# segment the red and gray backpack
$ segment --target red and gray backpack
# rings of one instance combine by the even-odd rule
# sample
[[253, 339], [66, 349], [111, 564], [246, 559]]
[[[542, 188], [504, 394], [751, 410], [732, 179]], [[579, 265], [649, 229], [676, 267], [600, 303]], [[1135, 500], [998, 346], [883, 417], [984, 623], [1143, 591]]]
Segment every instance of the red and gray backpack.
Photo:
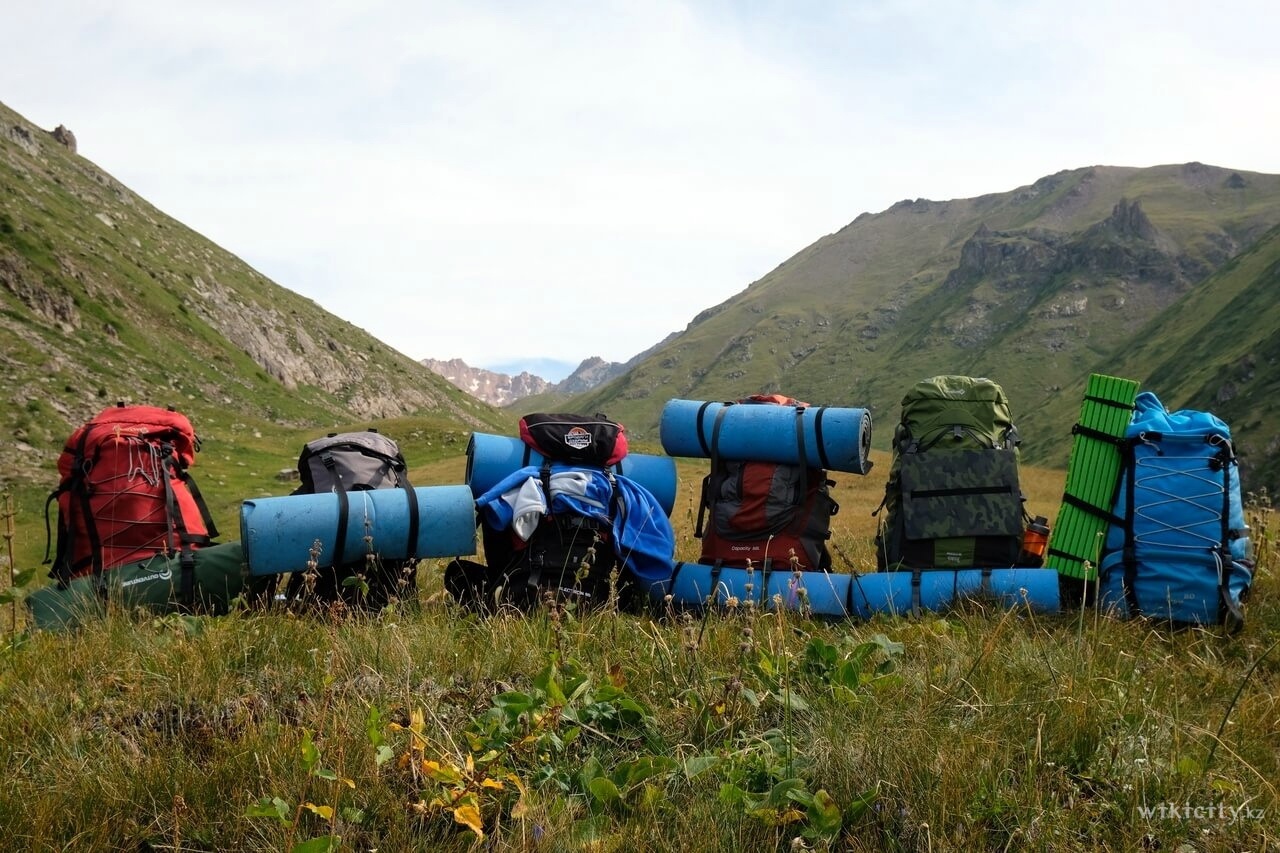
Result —
[[[840, 508], [828, 491], [833, 484], [825, 469], [804, 464], [795, 465], [772, 462], [727, 460], [711, 453], [711, 471], [703, 480], [700, 509], [695, 535], [702, 540], [701, 564], [743, 567], [748, 562], [764, 571], [772, 569], [788, 570], [794, 565], [804, 571], [827, 571], [832, 565], [826, 542], [830, 537], [830, 519]], [[741, 404], [780, 405], [807, 409], [807, 404], [782, 395], [757, 395], [737, 401]]]
[[189, 601], [194, 588], [194, 550], [211, 543], [218, 533], [202, 497], [188, 471], [201, 445], [187, 416], [171, 409], [116, 404], [72, 432], [57, 463], [61, 482], [46, 503], [46, 528], [50, 503], [58, 502], [57, 545], [49, 576], [65, 587], [71, 579], [90, 574], [98, 576], [117, 567], [161, 554], [180, 557], [183, 601]]

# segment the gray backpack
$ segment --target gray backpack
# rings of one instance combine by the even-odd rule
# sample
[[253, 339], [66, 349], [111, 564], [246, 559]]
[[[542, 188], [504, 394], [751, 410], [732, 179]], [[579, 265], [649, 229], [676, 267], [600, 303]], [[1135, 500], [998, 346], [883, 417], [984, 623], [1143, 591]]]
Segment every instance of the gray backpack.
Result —
[[[416, 588], [416, 560], [412, 557], [418, 540], [419, 520], [416, 493], [408, 478], [406, 462], [396, 442], [371, 428], [363, 432], [333, 433], [305, 444], [298, 458], [300, 484], [293, 494], [337, 493], [339, 500], [338, 527], [332, 568], [322, 570], [314, 586], [308, 593], [322, 604], [342, 599], [346, 604], [379, 611], [393, 598], [405, 599], [412, 596]], [[380, 560], [373, 568], [366, 565], [365, 555], [341, 553], [347, 534], [348, 505], [347, 492], [402, 487], [408, 500], [409, 522], [407, 535], [409, 559], [403, 560]], [[304, 573], [297, 572], [290, 579], [287, 594], [289, 601], [300, 597], [305, 582]]]

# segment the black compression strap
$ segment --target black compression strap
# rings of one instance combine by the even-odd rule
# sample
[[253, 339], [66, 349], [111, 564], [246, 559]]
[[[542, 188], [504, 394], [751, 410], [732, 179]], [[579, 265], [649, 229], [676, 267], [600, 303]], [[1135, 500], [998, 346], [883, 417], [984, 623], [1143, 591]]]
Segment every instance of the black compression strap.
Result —
[[336, 568], [342, 564], [345, 556], [345, 543], [348, 527], [349, 500], [346, 492], [340, 481], [336, 481], [335, 492], [338, 497], [338, 517], [335, 546], [332, 565]]
[[1092, 395], [1086, 394], [1083, 398], [1084, 400], [1111, 407], [1133, 412], [1135, 405]]
[[1122, 437], [1117, 437], [1077, 423], [1072, 427], [1071, 431], [1073, 435], [1079, 435], [1097, 440], [1104, 443], [1116, 445], [1122, 445], [1127, 441]]
[[200, 513], [207, 535], [201, 538], [205, 540], [200, 544], [206, 544], [213, 539], [217, 538], [219, 534], [211, 514], [194, 478], [186, 471], [182, 469], [177, 469], [180, 478], [186, 485]]
[[[709, 401], [701, 404], [697, 412], [695, 422], [695, 430], [699, 444], [705, 456], [712, 457], [712, 452], [704, 436], [703, 428], [705, 412], [713, 403]], [[724, 407], [731, 404], [723, 403]]]
[[1109, 512], [1068, 493], [1063, 493], [1062, 503], [1070, 505], [1086, 513], [1115, 525], [1123, 525], [1125, 520]]
[[716, 600], [717, 590], [721, 573], [724, 567], [722, 560], [717, 559], [712, 566], [710, 577], [710, 590], [708, 595], [710, 599], [709, 605], [716, 605]]
[[825, 469], [830, 469], [831, 465], [824, 445], [822, 424], [825, 413], [828, 407], [822, 406], [817, 409], [814, 428], [815, 439], [821, 467]]
[[420, 526], [419, 505], [416, 491], [406, 476], [400, 476], [400, 485], [405, 492], [409, 515], [406, 551], [406, 559], [417, 559], [417, 546]]
[[1126, 515], [1123, 521], [1124, 529], [1123, 569], [1122, 584], [1124, 597], [1131, 617], [1140, 616], [1142, 612], [1135, 588], [1137, 572], [1136, 538], [1134, 521], [1135, 511], [1136, 475], [1136, 455], [1130, 450], [1126, 455], [1127, 476], [1126, 481]]
[[804, 407], [798, 406], [795, 409], [795, 427], [797, 443], [797, 463], [806, 469], [808, 466], [808, 461], [804, 430]]
[[1081, 557], [1055, 548], [1048, 548], [1046, 552], [1046, 556], [1051, 556], [1070, 561], [1083, 565], [1085, 560]]

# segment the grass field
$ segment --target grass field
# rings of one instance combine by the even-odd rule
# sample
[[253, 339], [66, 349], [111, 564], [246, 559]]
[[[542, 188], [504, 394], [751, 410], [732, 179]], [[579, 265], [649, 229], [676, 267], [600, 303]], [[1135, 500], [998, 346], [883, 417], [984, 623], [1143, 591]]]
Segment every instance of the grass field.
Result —
[[[1271, 512], [1256, 501], [1250, 510], [1260, 566], [1246, 629], [1229, 639], [1207, 630], [1173, 633], [1078, 612], [1054, 616], [973, 606], [942, 615], [831, 623], [746, 607], [699, 617], [668, 612], [583, 614], [551, 608], [526, 617], [477, 618], [457, 610], [441, 593], [441, 560], [420, 570], [420, 603], [367, 618], [241, 610], [219, 618], [116, 613], [71, 635], [6, 631], [0, 670], [0, 835], [11, 849], [50, 850], [907, 850], [1267, 850], [1280, 843], [1280, 636]], [[886, 459], [869, 476], [837, 475], [836, 569], [868, 569]], [[695, 557], [693, 493], [706, 463], [681, 462], [675, 521], [681, 557]], [[1054, 518], [1063, 473], [1028, 469], [1023, 473], [1030, 511]], [[415, 483], [461, 483], [463, 462], [451, 456], [414, 469]]]

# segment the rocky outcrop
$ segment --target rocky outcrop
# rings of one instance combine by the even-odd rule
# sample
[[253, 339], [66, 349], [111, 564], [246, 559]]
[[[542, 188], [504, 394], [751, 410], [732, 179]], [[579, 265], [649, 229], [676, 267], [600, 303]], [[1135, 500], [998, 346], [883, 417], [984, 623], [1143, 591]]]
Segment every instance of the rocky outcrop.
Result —
[[599, 357], [592, 357], [581, 362], [574, 372], [559, 383], [552, 383], [526, 371], [514, 376], [470, 366], [461, 359], [438, 360], [424, 358], [421, 363], [473, 397], [496, 406], [502, 407], [534, 395], [550, 392], [571, 395], [591, 390], [625, 372], [627, 365], [606, 361]]
[[73, 132], [64, 125], [60, 125], [53, 130], [51, 134], [56, 141], [67, 147], [72, 154], [77, 153], [77, 141]]
[[0, 285], [35, 313], [64, 332], [70, 332], [79, 327], [81, 323], [80, 314], [70, 293], [48, 285], [31, 275], [26, 263], [14, 255], [0, 254]]
[[1063, 236], [1044, 231], [1032, 230], [1012, 232], [995, 232], [983, 223], [963, 245], [958, 264], [948, 275], [943, 288], [953, 289], [984, 278], [1025, 280], [1029, 278], [1039, 278], [1045, 269], [1053, 265], [1064, 240]]
[[523, 398], [544, 392], [551, 387], [551, 383], [526, 371], [514, 376], [470, 366], [460, 359], [439, 360], [433, 359], [422, 359], [421, 363], [463, 391], [484, 402], [500, 407]]
[[583, 393], [605, 383], [626, 371], [626, 365], [614, 362], [608, 362], [599, 357], [591, 357], [581, 362], [572, 374], [554, 386], [553, 391], [569, 394]]

